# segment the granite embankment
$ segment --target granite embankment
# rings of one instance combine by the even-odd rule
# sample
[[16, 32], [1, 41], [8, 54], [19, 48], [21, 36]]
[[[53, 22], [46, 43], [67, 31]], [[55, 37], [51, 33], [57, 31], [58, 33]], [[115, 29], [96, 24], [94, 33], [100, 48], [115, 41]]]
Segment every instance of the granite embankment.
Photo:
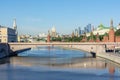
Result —
[[16, 48], [18, 49], [14, 48], [13, 50], [13, 46], [12, 48], [8, 43], [0, 43], [0, 58], [2, 58], [11, 56], [18, 55], [16, 54], [30, 49], [32, 48], [18, 48], [20, 49]]
[[[120, 64], [120, 54], [119, 53], [114, 53], [114, 52], [105, 52], [105, 49], [104, 49], [105, 47], [104, 46], [102, 48], [98, 47], [98, 45], [96, 45], [96, 49], [98, 49], [98, 50], [95, 50], [96, 52], [95, 53], [96, 53], [96, 57], [101, 57], [101, 58], [104, 58], [117, 63]], [[77, 45], [77, 46], [61, 46], [65, 48], [68, 48], [68, 49], [77, 49], [77, 50], [82, 50], [82, 51], [85, 51], [85, 52], [90, 53], [92, 50], [93, 47], [91, 47], [91, 50], [90, 49], [87, 49], [89, 47], [90, 48], [89, 46], [87, 47], [82, 46], [82, 49], [80, 45]], [[98, 48], [97, 47], [98, 47]]]
[[[114, 53], [100, 53], [102, 54], [97, 54], [98, 57], [100, 57], [110, 60], [119, 64], [120, 64], [120, 54]], [[117, 55], [116, 56], [116, 54], [117, 54]]]
[[0, 58], [2, 58], [8, 56], [9, 56], [10, 50], [10, 48], [8, 44], [6, 43], [0, 43]]

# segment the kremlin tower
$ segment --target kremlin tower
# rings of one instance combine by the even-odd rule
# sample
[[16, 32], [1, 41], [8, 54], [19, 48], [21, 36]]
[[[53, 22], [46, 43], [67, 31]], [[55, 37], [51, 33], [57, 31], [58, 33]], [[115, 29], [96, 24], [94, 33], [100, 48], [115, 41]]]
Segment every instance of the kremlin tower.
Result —
[[113, 26], [113, 21], [112, 19], [110, 25], [109, 38], [109, 42], [115, 42], [115, 34]]
[[48, 30], [47, 42], [50, 42], [50, 32]]

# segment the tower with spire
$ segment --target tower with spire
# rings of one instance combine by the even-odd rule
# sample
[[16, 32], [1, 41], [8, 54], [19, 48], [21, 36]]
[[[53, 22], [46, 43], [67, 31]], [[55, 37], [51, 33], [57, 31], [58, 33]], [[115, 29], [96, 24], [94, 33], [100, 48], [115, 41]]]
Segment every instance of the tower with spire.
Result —
[[15, 20], [14, 18], [13, 25], [13, 29], [16, 30], [17, 30], [16, 18]]
[[111, 18], [110, 27], [112, 30], [113, 28], [113, 20]]
[[113, 24], [113, 20], [111, 19], [110, 25], [109, 38], [109, 42], [115, 42], [115, 34]]
[[50, 42], [50, 32], [48, 30], [47, 41], [48, 42]]
[[[16, 37], [16, 39], [18, 35], [17, 28], [16, 19], [14, 19], [13, 22], [13, 28], [15, 31]], [[16, 40], [17, 42], [17, 39]]]

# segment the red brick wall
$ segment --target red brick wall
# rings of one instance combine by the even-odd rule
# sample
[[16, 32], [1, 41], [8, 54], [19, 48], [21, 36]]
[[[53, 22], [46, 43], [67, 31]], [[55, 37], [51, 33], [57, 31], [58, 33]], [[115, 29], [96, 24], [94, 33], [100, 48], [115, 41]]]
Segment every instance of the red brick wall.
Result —
[[109, 34], [109, 42], [115, 42], [115, 33], [113, 29], [110, 29]]
[[97, 37], [96, 42], [100, 42], [100, 38], [99, 40]]
[[109, 40], [108, 36], [104, 36], [103, 38], [103, 42], [109, 42]]
[[88, 39], [84, 38], [80, 41], [82, 42], [86, 42], [87, 40]]
[[94, 40], [92, 39], [90, 39], [89, 42], [94, 42]]
[[50, 35], [48, 35], [47, 38], [47, 42], [50, 42]]
[[116, 42], [120, 42], [120, 36], [116, 36]]

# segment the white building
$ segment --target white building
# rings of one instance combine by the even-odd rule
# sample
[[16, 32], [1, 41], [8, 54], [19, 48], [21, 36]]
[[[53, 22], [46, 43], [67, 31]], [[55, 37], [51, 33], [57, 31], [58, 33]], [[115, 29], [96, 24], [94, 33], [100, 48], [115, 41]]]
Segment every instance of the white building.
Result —
[[43, 33], [40, 33], [39, 36], [41, 38], [47, 38], [47, 34]]
[[[98, 32], [99, 34], [100, 35], [104, 35], [104, 34], [109, 32], [110, 28], [108, 27], [103, 26], [105, 25], [100, 24], [96, 30], [92, 31], [95, 36]], [[86, 36], [90, 36], [90, 33], [86, 33]], [[116, 31], [115, 27], [114, 30]]]
[[117, 28], [117, 30], [120, 29], [120, 23]]

